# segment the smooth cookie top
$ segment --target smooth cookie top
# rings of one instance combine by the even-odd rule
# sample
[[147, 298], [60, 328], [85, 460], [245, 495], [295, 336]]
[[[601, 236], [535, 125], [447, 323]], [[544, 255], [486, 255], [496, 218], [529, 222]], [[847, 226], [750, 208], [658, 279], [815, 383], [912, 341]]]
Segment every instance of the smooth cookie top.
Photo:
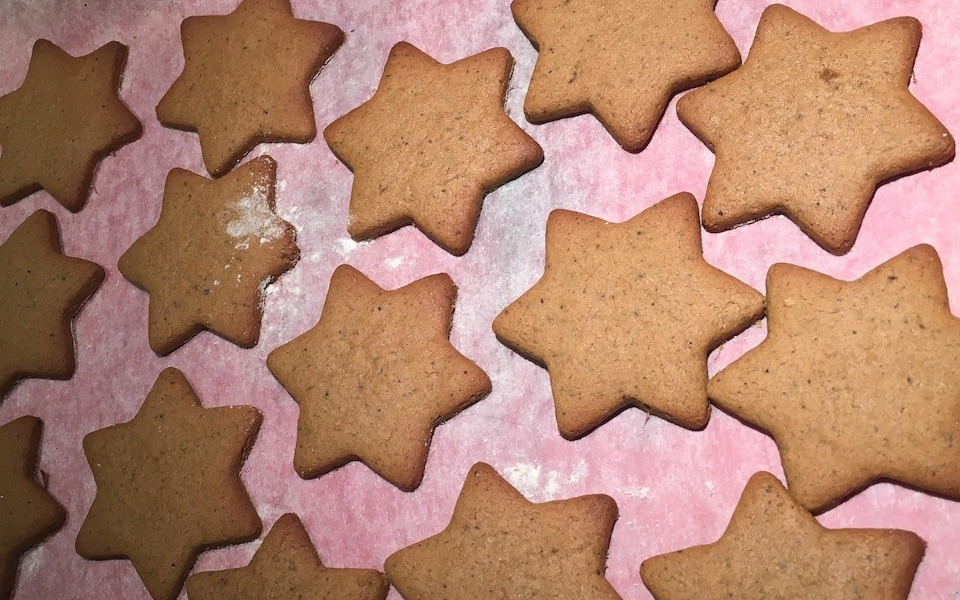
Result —
[[748, 59], [740, 69], [679, 99], [677, 111], [681, 121], [717, 154], [703, 204], [702, 218], [705, 229], [717, 232], [773, 214], [785, 214], [818, 244], [834, 254], [846, 253], [854, 243], [865, 212], [880, 182], [947, 163], [954, 157], [954, 140], [941, 123], [907, 90], [921, 38], [921, 23], [910, 17], [892, 19], [845, 33], [832, 33], [788, 7], [772, 5], [763, 12]]
[[737, 598], [745, 600], [800, 600], [814, 598], [836, 600], [906, 600], [917, 568], [924, 554], [925, 544], [917, 535], [907, 531], [888, 529], [825, 529], [796, 502], [773, 475], [760, 471], [749, 480], [726, 530], [717, 542], [654, 557], [643, 561], [640, 571], [643, 581], [656, 600], [700, 600], [706, 598]]
[[396, 552], [387, 558], [384, 568], [388, 578], [406, 600], [474, 600], [480, 598], [515, 598], [565, 600], [619, 600], [620, 596], [604, 577], [608, 549], [618, 510], [613, 499], [602, 494], [541, 503], [531, 503], [489, 466], [479, 462], [469, 471], [449, 525], [441, 533]]
[[689, 194], [676, 194], [623, 223], [611, 223], [575, 212], [556, 210], [548, 217], [544, 277], [494, 319], [493, 329], [500, 340], [521, 354], [545, 366], [549, 372], [559, 429], [567, 439], [583, 436], [628, 406], [640, 406], [685, 427], [703, 428], [709, 415], [706, 360], [709, 352], [759, 319], [763, 312], [763, 297], [757, 291], [703, 261], [696, 200]]
[[514, 0], [511, 7], [516, 22], [539, 52], [524, 106], [526, 116], [531, 122], [540, 123], [590, 112], [594, 115], [622, 147], [633, 152], [641, 151], [650, 140], [673, 95], [730, 72], [740, 65], [740, 54], [734, 42], [713, 12], [716, 0]]
[[58, 530], [66, 520], [66, 511], [37, 479], [36, 466], [43, 423], [37, 417], [25, 416], [0, 426], [0, 600], [12, 597], [20, 556], [24, 552]]
[[93, 262], [63, 255], [58, 225], [54, 215], [44, 210], [38, 210], [25, 220], [0, 247], [0, 369], [0, 400], [11, 390], [19, 379], [29, 377], [68, 379], [74, 375], [76, 364], [72, 319], [105, 278], [104, 270]]
[[204, 163], [213, 176], [224, 175], [260, 142], [310, 142], [317, 136], [310, 83], [343, 42], [345, 34], [334, 25], [294, 18], [289, 0], [243, 0], [233, 12], [227, 15], [189, 17], [182, 22], [181, 33], [185, 62], [183, 71], [160, 101], [156, 110], [158, 120], [166, 126], [198, 132]]
[[333, 274], [320, 320], [312, 329], [270, 353], [266, 365], [300, 406], [294, 467], [305, 478], [318, 476], [358, 459], [389, 482], [406, 491], [415, 490], [421, 482], [434, 427], [489, 394], [492, 385], [484, 371], [449, 344], [457, 288], [447, 274], [430, 275], [396, 290], [384, 290], [351, 266], [341, 265]]
[[182, 373], [170, 367], [161, 373], [136, 416], [130, 421], [95, 431], [84, 437], [83, 448], [97, 485], [97, 494], [79, 532], [75, 548], [82, 557], [93, 559], [129, 558], [153, 599], [170, 600], [176, 598], [199, 553], [204, 549], [253, 540], [261, 533], [261, 521], [240, 479], [240, 469], [256, 437], [262, 418], [260, 412], [252, 406], [227, 406], [204, 409]]
[[934, 248], [921, 244], [880, 265], [856, 281], [842, 281], [794, 265], [775, 264], [767, 274], [767, 339], [716, 375], [708, 386], [709, 397], [721, 408], [770, 433], [777, 442], [791, 494], [807, 509], [820, 513], [879, 480], [889, 479], [960, 500], [960, 320], [951, 314], [940, 260]]
[[354, 173], [347, 232], [357, 240], [374, 238], [412, 223], [434, 242], [454, 255], [463, 255], [472, 243], [484, 195], [538, 166], [543, 160], [542, 148], [505, 114], [503, 106], [514, 60], [505, 48], [495, 48], [450, 64], [439, 63], [410, 44], [401, 41], [391, 50], [379, 87], [371, 99], [325, 128], [324, 136], [331, 149]]
[[71, 212], [79, 211], [86, 203], [97, 167], [106, 156], [140, 137], [142, 129], [141, 123], [118, 97], [122, 71], [127, 57], [127, 47], [117, 42], [111, 42], [82, 57], [72, 57], [48, 40], [36, 40], [23, 86], [0, 98], [0, 205], [8, 206], [43, 188]]

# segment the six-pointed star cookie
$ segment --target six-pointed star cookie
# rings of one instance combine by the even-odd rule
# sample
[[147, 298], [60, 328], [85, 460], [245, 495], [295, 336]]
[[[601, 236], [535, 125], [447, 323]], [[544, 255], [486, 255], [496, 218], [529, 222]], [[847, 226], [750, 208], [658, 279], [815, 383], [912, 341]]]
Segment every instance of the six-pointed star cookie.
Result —
[[619, 144], [627, 150], [637, 152], [646, 146], [673, 95], [730, 72], [740, 65], [740, 54], [735, 44], [713, 12], [716, 0], [542, 0], [515, 0], [511, 7], [516, 22], [539, 52], [524, 107], [527, 118], [532, 122], [539, 123], [590, 112], [599, 120]]
[[0, 205], [8, 206], [41, 189], [45, 190], [70, 211], [79, 211], [86, 203], [97, 166], [106, 156], [140, 137], [142, 130], [140, 122], [117, 96], [128, 49], [118, 42], [110, 42], [87, 56], [72, 57], [49, 41], [41, 39], [35, 43], [24, 84], [18, 89], [0, 98]]
[[770, 433], [778, 444], [791, 493], [809, 510], [821, 511], [882, 478], [960, 499], [960, 320], [951, 315], [939, 257], [931, 246], [920, 245], [905, 252], [850, 283], [792, 265], [775, 264], [767, 274], [768, 338], [714, 377], [708, 388], [710, 398], [724, 409]]
[[280, 517], [265, 538], [248, 566], [241, 568], [193, 574], [186, 580], [186, 588], [190, 600], [219, 600], [225, 598], [233, 600], [251, 600], [293, 598], [323, 600], [385, 600], [390, 585], [380, 572], [370, 569], [334, 569], [323, 566], [299, 518], [289, 513]]
[[778, 4], [764, 10], [749, 56], [741, 69], [683, 97], [677, 105], [680, 118], [717, 156], [703, 204], [703, 226], [709, 231], [720, 231], [777, 213], [788, 215], [810, 238], [832, 253], [841, 254], [849, 250], [855, 240], [865, 212], [879, 184], [894, 177], [944, 164], [954, 156], [954, 140], [944, 127], [907, 89], [921, 37], [921, 24], [913, 18], [897, 18], [845, 33], [831, 33], [802, 15]]
[[405, 491], [413, 491], [422, 481], [430, 441], [435, 425], [483, 398], [491, 390], [491, 382], [482, 370], [456, 350], [449, 341], [457, 288], [447, 274], [431, 275], [395, 290], [385, 291], [357, 270], [344, 264], [334, 271], [320, 320], [315, 327], [272, 352], [267, 359], [268, 368], [300, 406], [294, 468], [304, 478], [320, 476], [351, 461], [358, 459], [385, 479]]
[[10, 598], [14, 587], [20, 555], [60, 528], [66, 519], [65, 511], [36, 478], [36, 464], [43, 423], [36, 417], [24, 416], [0, 427], [0, 599]]
[[311, 142], [317, 133], [309, 84], [344, 41], [344, 33], [334, 25], [294, 18], [289, 0], [244, 0], [229, 15], [189, 17], [182, 22], [181, 33], [185, 61], [184, 70], [158, 104], [156, 113], [160, 122], [171, 127], [198, 132], [205, 166], [213, 176], [223, 175], [260, 142]]
[[182, 373], [170, 367], [161, 373], [134, 420], [89, 433], [82, 443], [97, 485], [97, 495], [77, 537], [76, 548], [79, 555], [92, 559], [129, 558], [154, 600], [171, 600], [176, 598], [199, 552], [207, 548], [253, 540], [261, 533], [261, 522], [239, 477], [241, 466], [256, 437], [262, 417], [253, 406], [228, 406], [204, 409]]
[[926, 546], [916, 534], [902, 530], [856, 529], [829, 530], [823, 527], [793, 499], [773, 475], [761, 472], [750, 478], [725, 532], [717, 542], [650, 558], [641, 565], [641, 577], [656, 600], [700, 600], [704, 598], [738, 598], [746, 600], [797, 600], [813, 598], [836, 600], [905, 600]]
[[479, 463], [471, 468], [458, 499], [449, 526], [441, 533], [396, 552], [387, 558], [384, 568], [388, 578], [406, 600], [473, 600], [479, 598], [536, 598], [564, 600], [620, 600], [619, 596], [604, 576], [608, 548], [618, 510], [613, 498], [603, 495], [591, 495], [541, 503], [531, 503], [487, 464]]
[[539, 165], [543, 159], [542, 148], [505, 114], [503, 104], [513, 64], [512, 56], [505, 48], [495, 48], [444, 66], [408, 43], [401, 42], [392, 48], [379, 87], [371, 99], [325, 128], [324, 136], [333, 152], [355, 173], [347, 231], [356, 239], [370, 239], [412, 223], [434, 242], [456, 256], [466, 252], [473, 239], [484, 195]]
[[763, 297], [750, 287], [703, 261], [696, 201], [690, 194], [679, 194], [665, 200], [625, 222], [616, 224], [562, 209], [552, 212], [547, 223], [545, 272], [540, 281], [507, 308], [495, 320], [492, 327], [500, 340], [517, 352], [545, 366], [549, 372], [560, 433], [571, 440], [586, 434], [627, 406], [638, 405], [687, 428], [703, 428], [709, 416], [706, 357], [710, 351], [757, 320], [763, 313]]
[[295, 265], [299, 256], [294, 227], [275, 214], [276, 163], [269, 156], [262, 156], [247, 163], [220, 179], [211, 180], [181, 169], [172, 170], [167, 179], [161, 214], [158, 223], [125, 252], [119, 262], [119, 268], [125, 277], [150, 294], [148, 334], [151, 348], [161, 356], [172, 352], [202, 330], [209, 330], [244, 348], [255, 347], [260, 335], [263, 296], [267, 285]]
[[71, 321], [84, 303], [99, 286], [104, 277], [104, 270], [96, 263], [62, 255], [59, 231], [54, 215], [44, 210], [38, 210], [21, 224], [0, 247], [0, 362], [0, 400], [10, 391], [19, 379], [29, 377], [68, 379], [74, 375], [76, 363]]

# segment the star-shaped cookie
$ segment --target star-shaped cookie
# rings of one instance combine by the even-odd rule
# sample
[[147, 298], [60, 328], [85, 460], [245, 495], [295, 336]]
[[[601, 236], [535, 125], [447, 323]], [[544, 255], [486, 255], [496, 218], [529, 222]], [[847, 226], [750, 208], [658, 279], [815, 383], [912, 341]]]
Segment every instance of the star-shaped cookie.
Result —
[[505, 48], [495, 48], [450, 64], [441, 64], [408, 43], [400, 42], [391, 50], [379, 87], [371, 99], [325, 128], [324, 137], [332, 150], [354, 173], [347, 231], [354, 238], [360, 240], [377, 237], [412, 223], [441, 248], [455, 255], [462, 255], [471, 246], [484, 195], [538, 166], [544, 160], [541, 147], [504, 113], [504, 102], [513, 64], [512, 56]]
[[296, 515], [288, 513], [280, 517], [265, 538], [247, 567], [191, 575], [185, 582], [189, 600], [219, 600], [223, 598], [234, 600], [251, 600], [293, 598], [324, 600], [385, 600], [390, 585], [380, 572], [370, 569], [336, 569], [323, 566], [300, 520]]
[[772, 5], [764, 11], [749, 55], [742, 68], [679, 99], [678, 116], [717, 156], [703, 204], [703, 225], [709, 231], [720, 231], [774, 214], [785, 214], [818, 244], [834, 254], [845, 254], [853, 245], [866, 210], [879, 184], [900, 176], [944, 164], [954, 157], [954, 140], [937, 118], [909, 92], [908, 87], [921, 36], [920, 22], [908, 17], [888, 20], [845, 33], [830, 33], [808, 18], [784, 6]]
[[703, 258], [696, 200], [686, 193], [672, 196], [623, 223], [614, 223], [566, 210], [553, 210], [547, 221], [545, 271], [542, 279], [495, 318], [493, 329], [504, 345], [548, 368], [560, 433], [571, 440], [583, 436], [628, 406], [639, 406], [687, 428], [703, 428], [709, 416], [706, 361], [709, 352], [756, 321], [763, 314], [763, 297], [752, 288], [706, 263]]
[[82, 556], [93, 560], [129, 558], [154, 600], [174, 600], [201, 550], [218, 546], [254, 540], [261, 532], [261, 522], [239, 477], [240, 469], [256, 437], [262, 416], [253, 406], [226, 406], [204, 410], [182, 372], [169, 367], [163, 371], [133, 420], [89, 433], [82, 443], [97, 486], [97, 495], [76, 539], [76, 551]]
[[767, 274], [768, 338], [715, 376], [708, 386], [709, 396], [718, 406], [770, 433], [777, 442], [791, 493], [809, 510], [820, 512], [879, 480], [889, 479], [960, 500], [960, 320], [951, 315], [939, 257], [933, 247], [922, 245], [908, 250], [852, 282], [841, 281], [794, 265], [775, 264]]
[[158, 354], [165, 355], [180, 347], [202, 330], [208, 330], [244, 348], [254, 347], [259, 340], [263, 298], [267, 285], [295, 265], [299, 257], [294, 227], [275, 214], [276, 163], [267, 155], [246, 163], [220, 179], [211, 180], [182, 169], [173, 169], [167, 179], [159, 222], [131, 246], [120, 258], [119, 268], [124, 277], [150, 294], [148, 335], [151, 348]]
[[624, 149], [637, 153], [648, 144], [673, 95], [730, 72], [740, 65], [740, 52], [713, 12], [716, 0], [634, 0], [627, 2], [616, 0], [514, 0], [511, 7], [516, 23], [539, 51], [524, 106], [525, 114], [531, 122], [540, 123], [587, 113], [593, 114]]
[[761, 471], [749, 480], [725, 532], [717, 542], [650, 558], [641, 565], [641, 578], [656, 600], [700, 600], [704, 598], [730, 598], [776, 600], [797, 600], [815, 598], [835, 600], [906, 600], [917, 568], [924, 554], [925, 544], [917, 535], [907, 531], [887, 529], [849, 529], [829, 530], [823, 527], [792, 498], [773, 475]]
[[189, 17], [182, 22], [181, 33], [185, 62], [183, 71], [160, 101], [156, 110], [158, 120], [165, 126], [198, 132], [205, 167], [214, 176], [224, 175], [260, 142], [310, 142], [316, 137], [316, 126], [309, 86], [312, 80], [344, 41], [344, 33], [334, 25], [294, 18], [289, 0], [243, 0], [231, 14]]
[[73, 57], [49, 41], [41, 39], [35, 42], [26, 77], [20, 88], [0, 98], [0, 205], [8, 206], [41, 189], [45, 190], [71, 212], [79, 211], [87, 200], [97, 166], [108, 155], [141, 136], [142, 126], [136, 117], [118, 97], [122, 71], [127, 57], [127, 47], [117, 42], [111, 42], [83, 57]]
[[0, 400], [11, 390], [19, 379], [29, 377], [68, 379], [72, 377], [76, 368], [75, 346], [71, 322], [87, 299], [96, 291], [104, 277], [104, 270], [94, 262], [62, 255], [58, 226], [54, 214], [39, 209], [23, 222], [0, 247], [0, 368]]
[[489, 394], [492, 385], [485, 372], [451, 346], [449, 339], [457, 288], [447, 274], [432, 275], [392, 291], [384, 290], [351, 266], [342, 265], [334, 271], [320, 320], [312, 329], [270, 353], [266, 366], [300, 406], [294, 468], [303, 478], [318, 477], [356, 459], [405, 492], [415, 490], [421, 482], [434, 427]]
[[20, 555], [59, 529], [65, 521], [66, 513], [62, 507], [36, 478], [36, 464], [43, 423], [36, 417], [24, 416], [0, 427], [0, 599], [12, 598]]
[[619, 596], [604, 576], [608, 548], [619, 509], [611, 497], [603, 495], [591, 495], [541, 503], [531, 503], [487, 464], [479, 463], [470, 468], [449, 524], [441, 533], [396, 552], [387, 558], [384, 568], [388, 578], [406, 600], [473, 600], [479, 598], [548, 598], [560, 600], [620, 600]]

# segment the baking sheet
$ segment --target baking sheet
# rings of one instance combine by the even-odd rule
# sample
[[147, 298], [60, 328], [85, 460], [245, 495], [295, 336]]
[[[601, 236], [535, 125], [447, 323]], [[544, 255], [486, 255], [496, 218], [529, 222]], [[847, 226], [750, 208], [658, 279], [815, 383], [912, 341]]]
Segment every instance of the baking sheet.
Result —
[[[38, 207], [53, 210], [59, 218], [66, 253], [104, 264], [108, 277], [76, 321], [79, 368], [71, 382], [25, 380], [0, 406], [0, 423], [32, 413], [46, 422], [40, 466], [49, 476], [49, 489], [69, 511], [65, 528], [23, 558], [16, 598], [149, 598], [129, 561], [90, 562], [74, 553], [75, 537], [96, 491], [80, 445], [85, 433], [132, 417], [163, 367], [181, 368], [206, 406], [253, 404], [264, 413], [264, 426], [241, 474], [267, 530], [284, 511], [299, 513], [326, 565], [381, 568], [388, 554], [444, 528], [468, 467], [487, 460], [533, 501], [600, 492], [614, 496], [620, 508], [606, 575], [625, 599], [650, 599], [638, 576], [639, 562], [652, 555], [714, 540], [720, 535], [750, 474], [763, 468], [783, 477], [773, 440], [715, 409], [707, 429], [692, 433], [632, 408], [580, 441], [568, 442], [557, 434], [547, 373], [498, 344], [489, 325], [499, 311], [533, 284], [543, 272], [545, 218], [553, 208], [569, 208], [619, 222], [675, 192], [688, 191], [702, 199], [714, 156], [677, 121], [674, 102], [648, 148], [637, 156], [624, 152], [589, 115], [534, 127], [522, 119], [522, 99], [537, 55], [511, 19], [507, 0], [293, 0], [296, 16], [335, 23], [347, 32], [347, 41], [311, 85], [319, 129], [372, 95], [391, 45], [405, 39], [445, 63], [497, 45], [507, 47], [517, 60], [506, 109], [545, 148], [545, 165], [487, 196], [473, 247], [461, 259], [448, 255], [411, 227], [372, 242], [354, 243], [344, 232], [352, 176], [320, 139], [306, 145], [261, 145], [251, 156], [268, 153], [279, 162], [278, 211], [296, 226], [303, 260], [269, 289], [259, 346], [246, 351], [205, 332], [165, 359], [152, 354], [146, 342], [147, 296], [123, 279], [115, 267], [122, 252], [157, 220], [166, 172], [177, 166], [203, 173], [197, 135], [160, 127], [153, 109], [183, 66], [178, 24], [186, 15], [230, 13], [237, 0], [0, 0], [0, 94], [14, 90], [23, 79], [34, 39], [45, 37], [77, 56], [115, 39], [131, 47], [121, 95], [144, 124], [144, 136], [102, 163], [87, 208], [71, 215], [42, 191], [0, 212], [0, 240]], [[452, 338], [455, 346], [485, 369], [493, 381], [493, 394], [437, 429], [422, 486], [413, 493], [400, 492], [358, 462], [316, 480], [302, 481], [292, 469], [297, 406], [264, 367], [265, 354], [314, 325], [319, 315], [332, 271], [344, 261], [359, 268], [383, 287], [394, 288], [434, 272], [448, 272], [460, 288]], [[955, 313], [960, 309], [960, 161], [885, 185], [878, 191], [854, 249], [844, 257], [831, 257], [782, 216], [721, 234], [703, 234], [706, 260], [762, 291], [766, 269], [777, 261], [790, 262], [851, 279], [912, 245], [927, 241], [940, 251]], [[953, 3], [930, 0], [852, 0], [843, 3], [793, 0], [788, 4], [833, 30], [846, 30], [895, 16], [914, 15], [923, 23], [924, 33], [911, 90], [956, 134], [960, 134], [960, 14]], [[819, 518], [828, 527], [900, 527], [918, 532], [929, 544], [910, 597], [960, 599], [960, 504], [889, 484], [876, 485]], [[717, 13], [745, 55], [765, 3], [759, 0], [720, 0]], [[259, 541], [202, 553], [195, 571], [246, 565]], [[715, 352], [709, 362], [712, 374], [764, 338], [763, 326], [756, 326]]]

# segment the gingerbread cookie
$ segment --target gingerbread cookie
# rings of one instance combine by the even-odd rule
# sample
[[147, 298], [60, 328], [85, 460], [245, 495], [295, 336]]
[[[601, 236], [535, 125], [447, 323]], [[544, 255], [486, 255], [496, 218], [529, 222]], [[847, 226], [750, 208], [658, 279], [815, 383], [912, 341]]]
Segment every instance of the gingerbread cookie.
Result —
[[478, 462], [468, 474], [448, 527], [441, 533], [396, 552], [386, 559], [385, 570], [388, 578], [406, 600], [474, 600], [480, 598], [526, 598], [566, 600], [620, 600], [619, 596], [604, 576], [608, 549], [618, 509], [613, 499], [605, 495], [592, 495], [535, 504], [527, 500], [489, 465]]
[[183, 71], [160, 101], [156, 110], [158, 120], [166, 126], [198, 132], [204, 163], [213, 177], [225, 174], [260, 142], [311, 142], [317, 134], [309, 84], [344, 41], [344, 33], [334, 25], [294, 18], [289, 0], [243, 0], [235, 10], [227, 15], [189, 17], [182, 22], [181, 33], [185, 63]]
[[844, 33], [832, 33], [788, 7], [773, 5], [764, 10], [749, 57], [740, 69], [680, 99], [677, 110], [681, 121], [717, 154], [703, 204], [703, 226], [709, 231], [720, 231], [774, 214], [785, 214], [818, 244], [834, 254], [846, 253], [854, 243], [865, 212], [880, 182], [947, 163], [954, 157], [954, 140], [941, 123], [907, 90], [921, 37], [921, 24], [913, 18], [896, 18]]
[[82, 306], [104, 280], [104, 270], [93, 262], [63, 255], [58, 227], [54, 214], [39, 209], [23, 222], [0, 247], [0, 320], [0, 400], [11, 390], [19, 379], [29, 377], [68, 379], [72, 377], [76, 368], [75, 348], [71, 322]]
[[37, 479], [36, 464], [43, 423], [36, 417], [24, 416], [0, 427], [0, 599], [7, 599], [12, 597], [20, 555], [61, 528], [66, 518], [65, 510]]
[[449, 343], [457, 288], [447, 274], [432, 275], [395, 290], [385, 291], [351, 266], [341, 265], [333, 274], [321, 318], [315, 327], [269, 354], [266, 366], [300, 406], [294, 468], [303, 478], [318, 477], [356, 459], [405, 492], [415, 490], [421, 482], [434, 426], [488, 395], [492, 384], [484, 372]]
[[931, 246], [921, 245], [902, 253], [853, 282], [841, 281], [797, 266], [774, 264], [767, 276], [768, 338], [715, 376], [708, 388], [710, 398], [720, 407], [770, 433], [777, 442], [791, 493], [809, 510], [820, 512], [879, 480], [889, 479], [960, 500], [960, 320], [951, 314], [939, 256]]
[[503, 106], [513, 64], [512, 56], [505, 48], [495, 48], [450, 64], [441, 64], [411, 45], [402, 41], [392, 48], [379, 87], [371, 99], [325, 128], [324, 136], [331, 149], [354, 173], [347, 232], [357, 241], [377, 237], [412, 223], [443, 249], [460, 256], [471, 246], [484, 195], [538, 166], [543, 160], [542, 148], [505, 114]]
[[228, 598], [232, 600], [288, 599], [343, 600], [385, 600], [390, 585], [380, 572], [370, 569], [336, 569], [324, 567], [299, 518], [294, 514], [287, 513], [279, 518], [248, 565], [242, 568], [193, 574], [186, 580], [186, 587], [189, 600], [217, 600]]
[[159, 222], [120, 257], [119, 269], [126, 278], [149, 293], [149, 339], [151, 348], [158, 354], [165, 355], [178, 348], [202, 330], [208, 330], [244, 348], [254, 347], [259, 339], [263, 308], [262, 304], [266, 286], [297, 263], [299, 256], [294, 227], [275, 214], [276, 162], [268, 156], [262, 156], [247, 163], [220, 179], [211, 180], [181, 169], [175, 169], [168, 175]]
[[650, 558], [641, 565], [641, 578], [656, 600], [700, 600], [704, 598], [737, 598], [745, 600], [797, 600], [813, 598], [836, 600], [906, 600], [916, 571], [925, 551], [925, 543], [912, 532], [888, 529], [826, 529], [794, 500], [772, 474], [761, 472], [751, 477], [724, 534], [717, 542]]
[[524, 106], [525, 114], [531, 122], [540, 123], [587, 113], [593, 114], [624, 149], [637, 153], [648, 144], [673, 95], [730, 72], [740, 65], [740, 54], [734, 42], [712, 11], [717, 0], [633, 0], [629, 2], [601, 0], [514, 0], [511, 7], [516, 22], [539, 52]]
[[97, 167], [105, 157], [141, 136], [142, 126], [136, 117], [118, 97], [122, 71], [127, 57], [127, 47], [117, 42], [111, 42], [83, 57], [72, 57], [48, 40], [39, 39], [34, 45], [26, 77], [20, 88], [0, 98], [0, 205], [8, 206], [41, 189], [45, 190], [71, 212], [79, 211], [86, 203]]
[[547, 222], [545, 271], [540, 281], [507, 308], [492, 323], [498, 339], [517, 352], [545, 366], [549, 372], [561, 435], [573, 439], [586, 434], [628, 406], [639, 406], [687, 428], [703, 428], [709, 416], [706, 358], [709, 352], [759, 319], [763, 312], [763, 295], [703, 261], [696, 201], [690, 194], [676, 194], [620, 224], [565, 210], [553, 210]]
[[239, 477], [240, 469], [256, 437], [262, 414], [252, 406], [228, 406], [204, 409], [181, 372], [170, 367], [162, 372], [137, 414], [131, 421], [89, 433], [82, 443], [97, 486], [97, 495], [77, 537], [76, 550], [81, 556], [95, 560], [129, 558], [154, 600], [174, 600], [201, 550], [218, 546], [254, 540], [261, 532], [261, 522]]

